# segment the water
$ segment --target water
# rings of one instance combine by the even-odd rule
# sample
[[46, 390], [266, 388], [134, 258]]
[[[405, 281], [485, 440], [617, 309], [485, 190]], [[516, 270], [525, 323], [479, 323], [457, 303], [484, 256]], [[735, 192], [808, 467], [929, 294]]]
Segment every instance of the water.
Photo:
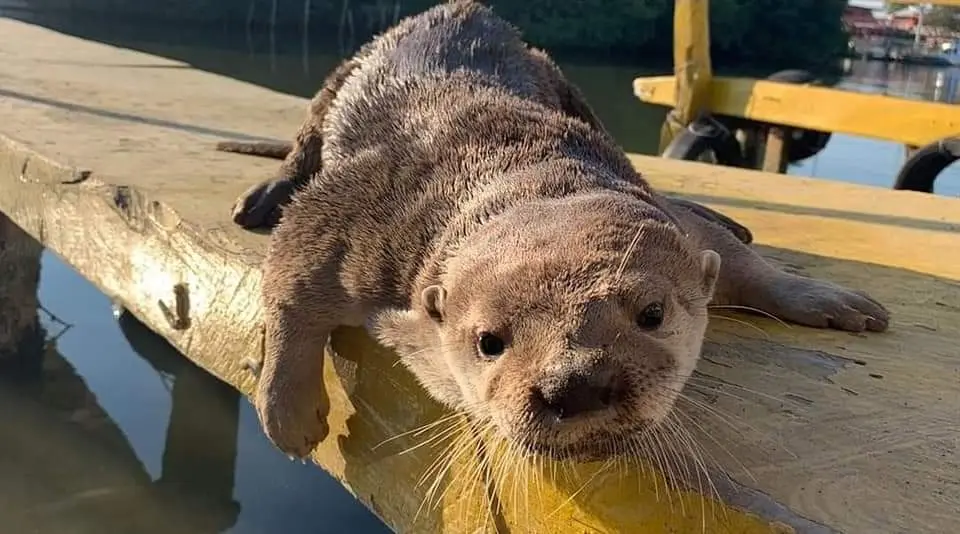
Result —
[[6, 373], [0, 384], [0, 402], [4, 407], [0, 447], [0, 530], [3, 534], [130, 533], [340, 533], [346, 524], [359, 533], [390, 532], [323, 471], [293, 462], [277, 452], [261, 433], [251, 405], [230, 388], [203, 372], [128, 314], [115, 320], [110, 300], [51, 253], [43, 253], [38, 297], [46, 311], [39, 312], [48, 337], [42, 373]]
[[[43, 369], [32, 373], [7, 373], [0, 382], [0, 402], [4, 407], [0, 462], [0, 533], [172, 532], [213, 533], [387, 532], [385, 527], [321, 470], [290, 462], [264, 439], [249, 403], [178, 355], [172, 348], [126, 314], [115, 319], [109, 300], [52, 254], [44, 252], [38, 294], [48, 338]], [[326, 71], [338, 60], [334, 55], [291, 53], [271, 56], [262, 37], [236, 39], [176, 32], [170, 29], [110, 28], [88, 24], [70, 25], [52, 24], [65, 32], [188, 62], [195, 67], [301, 96], [313, 95]], [[565, 64], [565, 73], [580, 86], [600, 116], [629, 152], [655, 153], [665, 109], [639, 104], [630, 92], [630, 81], [645, 69]], [[903, 147], [893, 143], [835, 135], [824, 153], [789, 169], [791, 174], [848, 181], [888, 188], [903, 160]], [[855, 63], [840, 88], [949, 102], [958, 100], [958, 70], [862, 63]], [[937, 183], [937, 194], [960, 195], [960, 174], [951, 167]]]

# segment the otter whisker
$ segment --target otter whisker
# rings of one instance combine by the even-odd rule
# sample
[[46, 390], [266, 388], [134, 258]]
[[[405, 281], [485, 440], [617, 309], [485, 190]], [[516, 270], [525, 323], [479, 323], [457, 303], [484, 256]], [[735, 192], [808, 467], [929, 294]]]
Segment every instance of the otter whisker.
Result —
[[[463, 476], [469, 477], [464, 482], [464, 493], [471, 501], [478, 484], [484, 481], [489, 470], [490, 462], [490, 455], [484, 442], [484, 438], [493, 424], [489, 421], [477, 421], [469, 430], [473, 439], [472, 445], [475, 450], [475, 461], [471, 462], [469, 471], [459, 474], [447, 486], [438, 501], [442, 501], [447, 491], [457, 486]], [[489, 485], [484, 483], [484, 497], [487, 502], [485, 513], [481, 513], [483, 523], [479, 528], [485, 532], [488, 522], [495, 513], [493, 508], [496, 506], [495, 497], [491, 495]]]
[[[689, 450], [684, 445], [676, 429], [676, 423], [668, 416], [662, 426], [664, 430], [664, 439], [670, 443], [670, 447], [682, 472], [683, 478], [675, 481], [675, 489], [679, 492], [688, 488], [696, 477], [698, 491], [702, 494], [702, 484], [700, 474], [691, 456], [685, 453]], [[686, 504], [690, 498], [688, 494], [682, 492], [680, 496], [682, 513], [686, 513]], [[701, 507], [703, 506], [701, 498]]]
[[[710, 461], [722, 471], [723, 469], [710, 452], [705, 450], [702, 446], [679, 419], [681, 416], [689, 419], [688, 415], [678, 411], [671, 415], [677, 418], [676, 423], [677, 427], [681, 432], [700, 470], [706, 478], [711, 489], [711, 493], [716, 499], [711, 501], [711, 513], [715, 513], [715, 501], [720, 501], [721, 501], [721, 496], [712, 478], [703, 456], [705, 454]], [[690, 421], [696, 425], [696, 421]]]
[[679, 303], [685, 307], [690, 307], [695, 306], [703, 302], [709, 303], [714, 297], [712, 296], [699, 296], [701, 297], [687, 298], [678, 298]]
[[775, 439], [746, 421], [738, 420], [734, 414], [727, 415], [719, 408], [693, 398], [688, 395], [681, 393], [676, 399], [686, 401], [698, 409], [703, 410], [704, 413], [713, 417], [735, 431], [740, 432], [742, 428], [738, 428], [737, 424], [751, 431], [761, 438], [777, 444], [786, 452], [796, 459], [798, 457], [780, 440]]
[[[711, 494], [719, 500], [720, 497], [713, 482], [709, 472], [704, 463], [701, 455], [699, 451], [699, 446], [679, 420], [675, 413], [671, 413], [665, 421], [668, 425], [679, 444], [684, 445], [694, 463], [696, 476], [698, 493], [702, 496], [704, 495], [703, 478], [701, 474], [706, 477], [711, 490]], [[702, 532], [706, 534], [706, 510], [704, 498], [700, 498], [700, 504], [701, 522]], [[716, 502], [711, 498], [711, 510], [713, 510]]]
[[543, 455], [537, 455], [535, 460], [536, 464], [534, 472], [534, 478], [537, 489], [537, 494], [539, 498], [543, 493], [543, 478], [544, 464], [545, 460]]
[[397, 453], [399, 455], [407, 454], [430, 444], [440, 441], [442, 441], [461, 430], [469, 423], [457, 423], [412, 446]]
[[[688, 380], [688, 382], [707, 381], [712, 383], [709, 385], [728, 387], [732, 388], [780, 403], [790, 403], [796, 406], [802, 406], [802, 404], [789, 398], [780, 397], [744, 386], [743, 385], [721, 379], [701, 372], [695, 372]], [[710, 390], [720, 393], [730, 393], [718, 388]]]
[[[460, 446], [462, 441], [465, 437], [463, 433], [459, 433], [452, 442], [448, 443], [438, 454], [437, 457], [431, 465], [426, 469], [418, 482], [418, 485], [424, 483], [430, 476], [442, 463], [455, 448]], [[462, 426], [458, 428], [463, 428]]]
[[401, 364], [405, 360], [409, 359], [424, 353], [434, 350], [431, 346], [414, 352], [401, 355], [390, 367], [394, 368]]
[[625, 455], [623, 452], [625, 452], [626, 437], [622, 435], [618, 435], [614, 443], [613, 457], [616, 461], [617, 475], [618, 479], [622, 479], [627, 471], [629, 464]]
[[511, 503], [515, 509], [519, 501], [518, 494], [518, 486], [521, 478], [517, 468], [521, 466], [523, 453], [517, 445], [511, 443], [511, 451], [510, 460], [508, 463], [510, 469], [505, 472], [509, 482], [511, 482]]
[[[681, 411], [677, 411], [678, 415], [685, 417], [689, 422], [697, 428], [701, 434], [705, 435], [728, 456], [737, 463], [740, 468], [756, 483], [756, 479], [751, 472], [740, 460], [711, 433], [706, 431], [700, 423], [693, 417]], [[720, 464], [714, 458], [714, 462], [718, 465]]]
[[[680, 489], [679, 477], [682, 473], [683, 481], [690, 480], [690, 472], [688, 462], [685, 461], [680, 453], [675, 437], [671, 431], [670, 421], [668, 416], [658, 428], [658, 433], [660, 433], [663, 441], [667, 446], [666, 448], [668, 452], [673, 459], [674, 467], [676, 471], [673, 482], [673, 489], [676, 491]], [[685, 513], [684, 500], [681, 495], [681, 513]]]
[[419, 426], [415, 428], [390, 437], [373, 446], [371, 450], [374, 451], [388, 443], [409, 435], [418, 435], [437, 426], [462, 416], [463, 418], [464, 414], [456, 412], [440, 418], [432, 422]]
[[[656, 442], [654, 433], [650, 432], [645, 435], [648, 446], [647, 450], [651, 451], [661, 476], [667, 472], [662, 456], [662, 452], [658, 443]], [[666, 480], [664, 480], [664, 494], [666, 495], [669, 508], [673, 512], [672, 498]], [[655, 485], [658, 502], [659, 500], [659, 480], [660, 476], [655, 475]]]
[[559, 505], [545, 517], [550, 518], [572, 501], [600, 475], [608, 469], [612, 464], [612, 460], [609, 459], [599, 468], [585, 481], [579, 487], [576, 491], [572, 493]]
[[615, 279], [617, 281], [621, 281], [623, 273], [629, 260], [637, 246], [643, 232], [644, 228], [641, 226], [635, 234], [627, 248], [616, 272]]
[[749, 306], [737, 305], [708, 305], [707, 309], [729, 309], [753, 312], [767, 317], [777, 322], [782, 326], [788, 328], [792, 328], [792, 326], [773, 314], [760, 309]]
[[[702, 387], [707, 388], [709, 392], [724, 395], [739, 401], [746, 401], [744, 397], [737, 396], [732, 393], [725, 391], [724, 387], [730, 387], [774, 402], [792, 404], [796, 406], [803, 406], [799, 402], [787, 397], [779, 397], [730, 382], [719, 379], [701, 373], [691, 376], [688, 380], [688, 385], [694, 388], [698, 388]], [[704, 390], [693, 389], [701, 393], [707, 393]]]
[[435, 509], [441, 501], [442, 496], [437, 496], [437, 490], [451, 468], [458, 458], [463, 454], [465, 450], [472, 442], [472, 435], [468, 432], [463, 432], [457, 438], [452, 446], [447, 449], [449, 451], [441, 467], [435, 470], [435, 474], [433, 481], [428, 489], [426, 494], [428, 498], [423, 501], [418, 509], [417, 514], [418, 516], [424, 505], [431, 501], [431, 507]]
[[531, 462], [527, 457], [521, 458], [522, 484], [525, 517], [529, 517], [530, 511], [530, 503], [529, 496]]
[[[673, 496], [678, 491], [677, 480], [677, 475], [674, 471], [674, 466], [671, 461], [670, 450], [664, 446], [664, 441], [661, 435], [662, 430], [658, 425], [651, 434], [653, 438], [656, 442], [663, 459], [663, 464], [666, 468], [664, 472], [666, 491], [671, 511], [673, 513]], [[679, 496], [679, 505], [681, 514], [685, 514], [685, 508], [682, 496]]]
[[736, 323], [741, 325], [752, 329], [758, 332], [764, 336], [767, 340], [771, 340], [771, 336], [764, 330], [758, 326], [744, 320], [739, 319], [728, 316], [717, 314], [708, 314], [709, 319], [721, 319]]
[[[473, 473], [479, 470], [478, 465], [482, 462], [487, 461], [487, 456], [482, 449], [482, 444], [480, 434], [477, 430], [479, 423], [473, 425], [464, 432], [465, 442], [458, 455], [468, 452], [468, 449], [475, 449], [474, 461], [479, 457], [479, 461], [470, 462], [471, 466], [469, 473]], [[457, 487], [465, 473], [462, 472], [453, 478], [446, 486], [442, 493], [436, 499], [436, 507], [443, 501], [449, 491], [453, 488]], [[473, 490], [472, 489], [465, 495], [471, 495]]]
[[516, 446], [510, 440], [499, 440], [498, 444], [500, 447], [495, 459], [497, 463], [495, 467], [494, 481], [494, 487], [497, 493], [501, 496], [507, 494], [507, 480], [516, 450]]
[[718, 384], [702, 384], [698, 383], [694, 380], [689, 380], [684, 390], [681, 390], [685, 393], [696, 393], [708, 397], [715, 394], [717, 397], [724, 396], [739, 402], [748, 402], [745, 398], [717, 387]]

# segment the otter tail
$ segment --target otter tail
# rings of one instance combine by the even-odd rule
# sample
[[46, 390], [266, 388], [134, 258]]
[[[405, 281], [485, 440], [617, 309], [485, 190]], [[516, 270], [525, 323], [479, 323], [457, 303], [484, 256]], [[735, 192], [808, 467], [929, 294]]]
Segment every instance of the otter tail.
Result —
[[276, 141], [277, 142], [250, 142], [228, 141], [222, 141], [216, 144], [216, 150], [226, 152], [236, 153], [283, 160], [292, 151], [292, 143]]

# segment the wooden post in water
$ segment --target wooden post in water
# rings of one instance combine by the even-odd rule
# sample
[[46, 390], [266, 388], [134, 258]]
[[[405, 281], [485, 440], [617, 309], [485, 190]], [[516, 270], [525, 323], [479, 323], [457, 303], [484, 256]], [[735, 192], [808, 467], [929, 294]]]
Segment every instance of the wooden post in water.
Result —
[[675, 136], [684, 128], [693, 121], [702, 110], [706, 109], [712, 77], [712, 70], [709, 49], [709, 0], [676, 0], [674, 16], [674, 66], [676, 89], [675, 107], [668, 115], [662, 127], [659, 151], [663, 152]]
[[37, 350], [43, 341], [44, 335], [38, 316], [39, 303], [37, 295], [40, 271], [40, 259], [43, 246], [0, 211], [0, 364], [11, 364], [26, 363], [20, 359], [38, 359], [42, 351]]

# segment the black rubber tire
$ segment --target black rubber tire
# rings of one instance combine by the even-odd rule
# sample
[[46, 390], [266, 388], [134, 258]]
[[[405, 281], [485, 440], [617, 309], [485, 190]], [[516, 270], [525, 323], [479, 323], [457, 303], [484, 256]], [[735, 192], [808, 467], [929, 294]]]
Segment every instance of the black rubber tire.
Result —
[[670, 142], [661, 155], [664, 158], [696, 161], [705, 153], [709, 151], [713, 152], [718, 164], [728, 166], [743, 167], [744, 160], [741, 148], [736, 138], [725, 125], [708, 115], [703, 115], [691, 123]]
[[916, 151], [902, 166], [894, 182], [893, 189], [933, 193], [935, 180], [942, 171], [960, 158], [960, 137], [948, 137], [922, 147]]

